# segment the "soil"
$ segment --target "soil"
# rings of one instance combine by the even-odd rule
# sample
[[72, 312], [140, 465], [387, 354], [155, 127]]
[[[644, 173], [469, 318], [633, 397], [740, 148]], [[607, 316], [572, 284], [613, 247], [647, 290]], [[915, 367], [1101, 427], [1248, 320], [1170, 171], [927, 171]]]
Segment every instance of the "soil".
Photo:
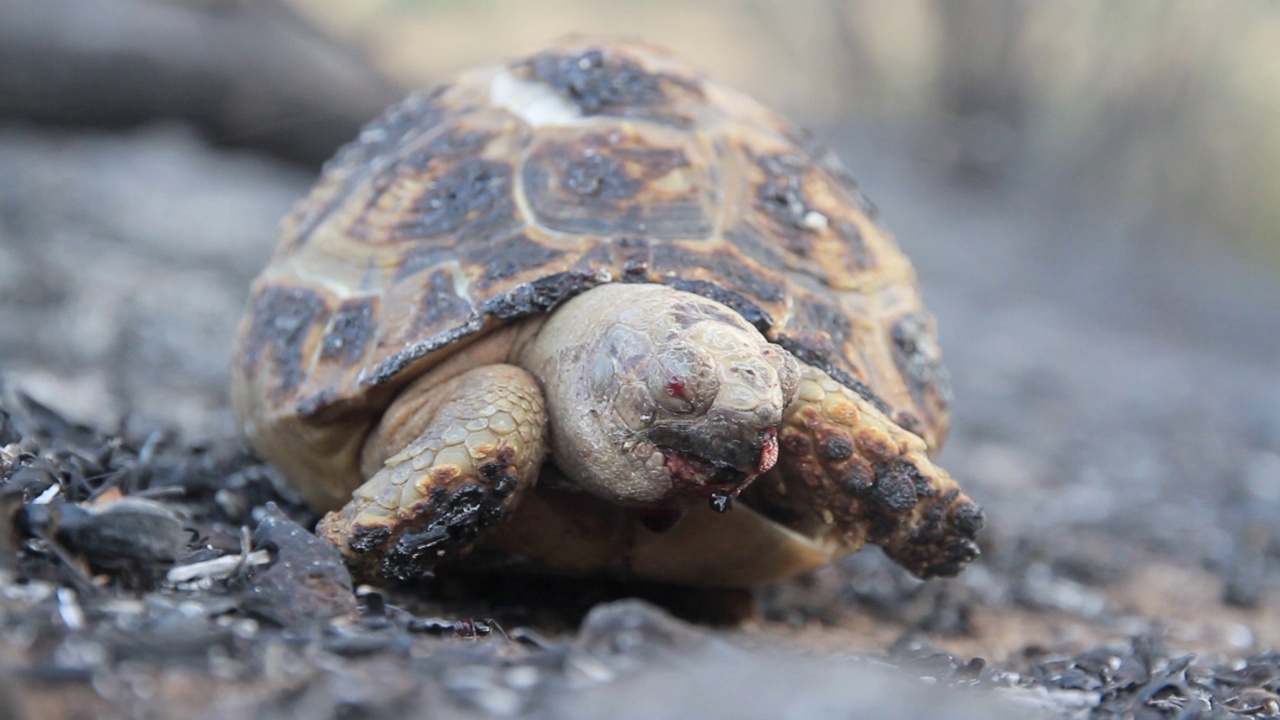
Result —
[[240, 447], [225, 404], [228, 351], [249, 282], [271, 250], [276, 222], [311, 183], [311, 173], [245, 153], [212, 148], [181, 127], [157, 126], [126, 134], [76, 134], [10, 126], [0, 130], [0, 364], [6, 388], [0, 429], [0, 717], [704, 717], [1195, 718], [1280, 716], [1280, 609], [1275, 590], [1280, 549], [1280, 282], [1185, 225], [1133, 224], [1040, 167], [1009, 167], [1003, 181], [959, 186], [876, 134], [848, 127], [826, 137], [851, 165], [914, 261], [940, 329], [957, 396], [953, 434], [940, 460], [988, 512], [981, 559], [955, 580], [919, 582], [870, 549], [812, 574], [750, 593], [716, 593], [582, 581], [444, 580], [391, 588], [354, 587], [334, 551], [307, 532], [315, 519], [272, 471]]

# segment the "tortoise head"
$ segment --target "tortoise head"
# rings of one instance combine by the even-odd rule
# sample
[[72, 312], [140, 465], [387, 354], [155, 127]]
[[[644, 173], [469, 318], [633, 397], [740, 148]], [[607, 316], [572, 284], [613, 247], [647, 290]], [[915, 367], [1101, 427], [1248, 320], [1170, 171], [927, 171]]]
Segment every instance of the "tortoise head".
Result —
[[794, 358], [762, 336], [737, 313], [707, 298], [659, 285], [611, 284], [595, 288], [555, 310], [526, 354], [525, 366], [542, 381], [552, 419], [552, 450], [557, 464], [572, 480], [599, 496], [626, 506], [678, 508], [697, 501], [725, 510], [731, 498], [756, 476], [772, 467], [777, 458], [777, 431], [785, 407], [795, 395], [800, 370]]

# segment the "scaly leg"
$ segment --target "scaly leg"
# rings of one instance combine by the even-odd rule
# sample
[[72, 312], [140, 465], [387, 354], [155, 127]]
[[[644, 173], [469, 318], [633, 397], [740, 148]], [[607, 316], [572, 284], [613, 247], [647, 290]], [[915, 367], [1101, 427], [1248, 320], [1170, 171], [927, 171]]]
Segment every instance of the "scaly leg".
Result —
[[369, 579], [409, 579], [429, 573], [438, 561], [465, 554], [482, 532], [507, 516], [534, 482], [546, 451], [546, 415], [543, 397], [535, 379], [522, 368], [501, 364], [478, 367], [442, 383], [430, 375], [407, 387], [389, 409], [365, 445], [362, 465], [367, 481], [354, 492], [352, 500], [341, 510], [329, 513], [318, 525], [317, 534], [338, 546], [357, 576]]
[[946, 471], [930, 462], [925, 441], [900, 427], [858, 394], [815, 368], [805, 368], [797, 396], [785, 411], [779, 434], [780, 456], [776, 469], [757, 481], [755, 491], [765, 505], [774, 508], [790, 527], [812, 537], [833, 539], [852, 552], [868, 542], [881, 546], [893, 560], [920, 577], [953, 576], [979, 554], [974, 538], [984, 523], [981, 509], [963, 493]]

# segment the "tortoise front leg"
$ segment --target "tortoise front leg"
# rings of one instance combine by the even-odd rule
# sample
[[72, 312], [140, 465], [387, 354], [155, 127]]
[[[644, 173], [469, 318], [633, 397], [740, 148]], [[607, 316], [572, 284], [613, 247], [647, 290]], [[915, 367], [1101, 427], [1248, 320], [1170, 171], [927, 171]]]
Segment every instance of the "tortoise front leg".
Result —
[[362, 465], [367, 481], [354, 492], [352, 500], [342, 509], [324, 516], [316, 531], [339, 548], [357, 576], [369, 579], [410, 579], [428, 574], [438, 561], [463, 555], [484, 531], [507, 516], [534, 482], [546, 451], [546, 415], [543, 397], [535, 379], [525, 369], [501, 364], [478, 367], [442, 383], [430, 374], [408, 387], [391, 406], [365, 445]]
[[796, 399], [787, 407], [779, 433], [780, 457], [775, 470], [757, 481], [758, 491], [769, 506], [779, 509], [793, 528], [813, 537], [827, 537], [854, 551], [867, 542], [881, 546], [893, 560], [920, 577], [953, 576], [979, 554], [974, 538], [983, 525], [983, 511], [963, 493], [946, 471], [930, 462], [925, 441], [897, 425], [864, 398], [818, 369], [805, 367]]

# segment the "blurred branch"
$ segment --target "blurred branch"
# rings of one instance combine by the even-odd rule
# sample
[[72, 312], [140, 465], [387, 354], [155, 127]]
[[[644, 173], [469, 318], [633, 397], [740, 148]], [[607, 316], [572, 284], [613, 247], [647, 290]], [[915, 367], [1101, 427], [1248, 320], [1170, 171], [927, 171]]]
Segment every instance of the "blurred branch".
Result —
[[318, 32], [277, 0], [183, 2], [179, 0], [0, 0], [0, 118], [38, 123], [105, 128], [129, 127], [164, 118], [176, 118], [194, 125], [215, 142], [250, 147], [315, 167], [330, 155], [337, 146], [354, 136], [358, 127], [396, 99], [401, 92], [362, 58]]

